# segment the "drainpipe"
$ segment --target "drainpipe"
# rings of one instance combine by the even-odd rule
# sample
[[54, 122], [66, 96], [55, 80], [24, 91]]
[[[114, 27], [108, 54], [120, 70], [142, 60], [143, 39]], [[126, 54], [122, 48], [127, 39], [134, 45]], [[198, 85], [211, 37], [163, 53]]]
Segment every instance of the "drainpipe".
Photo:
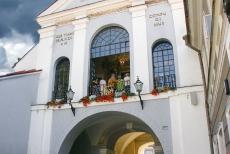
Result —
[[209, 137], [210, 145], [211, 154], [214, 154], [212, 141], [213, 141], [211, 130], [211, 122], [209, 109], [208, 98], [207, 89], [207, 85], [206, 81], [205, 76], [204, 66], [201, 54], [201, 50], [200, 50], [192, 45], [188, 39], [188, 36], [187, 35], [182, 38], [185, 40], [186, 46], [187, 46], [197, 53], [199, 58], [199, 62], [202, 76], [204, 91], [205, 99], [205, 103], [206, 115], [208, 126], [208, 133]]

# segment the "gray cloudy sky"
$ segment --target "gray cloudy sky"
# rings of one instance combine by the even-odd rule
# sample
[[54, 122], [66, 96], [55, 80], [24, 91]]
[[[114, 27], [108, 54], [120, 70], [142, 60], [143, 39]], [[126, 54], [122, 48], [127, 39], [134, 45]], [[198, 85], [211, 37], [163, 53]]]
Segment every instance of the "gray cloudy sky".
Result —
[[12, 34], [12, 30], [14, 30], [20, 33], [21, 34], [31, 34], [35, 41], [37, 42], [38, 40], [38, 36], [37, 32], [36, 32], [39, 27], [35, 20], [37, 14], [49, 6], [49, 4], [53, 2], [55, 0], [0, 0], [0, 15], [2, 19], [1, 18], [0, 27], [0, 38], [4, 37], [8, 37]]
[[[17, 61], [17, 58], [19, 58], [25, 54], [34, 44], [38, 42], [38, 35], [37, 30], [39, 27], [35, 20], [36, 16], [43, 10], [47, 8], [51, 3], [55, 1], [56, 0], [0, 0], [0, 17], [1, 15], [0, 24], [0, 48], [5, 48], [1, 50], [2, 54], [0, 54], [0, 61], [1, 62], [5, 61], [1, 59], [7, 59], [7, 62], [11, 65]], [[6, 65], [0, 63], [0, 67], [1, 69], [1, 66]], [[6, 54], [2, 53], [6, 51]], [[7, 55], [4, 58], [3, 55]]]

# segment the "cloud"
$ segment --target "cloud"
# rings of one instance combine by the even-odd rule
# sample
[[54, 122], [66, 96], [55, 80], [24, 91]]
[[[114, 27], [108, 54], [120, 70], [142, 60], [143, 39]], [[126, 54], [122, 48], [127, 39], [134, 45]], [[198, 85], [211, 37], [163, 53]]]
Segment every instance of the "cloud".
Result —
[[39, 36], [37, 32], [39, 26], [36, 22], [36, 17], [40, 12], [48, 7], [51, 3], [56, 0], [0, 0], [0, 14], [1, 18], [0, 27], [0, 72], [8, 68], [18, 61], [18, 58], [21, 58], [34, 44], [38, 42]]
[[48, 7], [50, 3], [51, 3], [56, 0], [0, 0], [0, 14], [1, 18], [0, 27], [0, 38], [9, 37], [12, 35], [12, 30], [14, 30], [22, 34], [30, 34], [35, 42], [38, 42], [38, 35], [37, 30], [39, 27], [35, 20], [36, 16], [43, 10]]
[[11, 70], [10, 66], [7, 59], [6, 51], [4, 47], [0, 46], [0, 75], [3, 75], [9, 73]]
[[0, 70], [5, 69], [9, 69], [10, 67], [10, 66], [7, 59], [6, 52], [5, 48], [1, 46], [0, 47], [0, 58], [1, 56], [0, 61]]
[[10, 37], [7, 37], [0, 39], [0, 46], [2, 46], [6, 52], [5, 55], [7, 56], [0, 56], [0, 62], [6, 61], [6, 57], [8, 57], [8, 63], [11, 67], [15, 62], [17, 62], [19, 57], [20, 59], [28, 50], [34, 46], [34, 44], [32, 36], [29, 34], [21, 34], [14, 30], [12, 30], [11, 35]]

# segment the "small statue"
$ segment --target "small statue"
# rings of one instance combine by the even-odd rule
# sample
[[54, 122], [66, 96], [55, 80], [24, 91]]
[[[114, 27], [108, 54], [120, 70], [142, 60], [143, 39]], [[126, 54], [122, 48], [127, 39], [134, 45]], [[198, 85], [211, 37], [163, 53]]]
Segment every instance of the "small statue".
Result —
[[130, 80], [129, 73], [126, 73], [124, 78], [125, 90], [126, 93], [130, 93]]
[[119, 74], [117, 82], [116, 89], [118, 92], [122, 92], [125, 88], [125, 81], [121, 78], [121, 74], [120, 76]]
[[107, 91], [106, 93], [107, 89], [106, 91], [106, 82], [103, 78], [101, 79], [99, 85], [100, 83], [100, 91], [102, 96], [105, 95], [106, 95]]
[[98, 78], [95, 78], [92, 82], [92, 95], [94, 95], [99, 96], [100, 94], [100, 86], [98, 82]]
[[121, 96], [124, 91], [125, 87], [125, 83], [123, 79], [122, 80], [121, 75], [119, 75], [118, 78], [116, 87], [115, 96], [116, 97], [121, 97]]
[[108, 81], [108, 86], [114, 89], [116, 88], [117, 80], [114, 73], [113, 73]]

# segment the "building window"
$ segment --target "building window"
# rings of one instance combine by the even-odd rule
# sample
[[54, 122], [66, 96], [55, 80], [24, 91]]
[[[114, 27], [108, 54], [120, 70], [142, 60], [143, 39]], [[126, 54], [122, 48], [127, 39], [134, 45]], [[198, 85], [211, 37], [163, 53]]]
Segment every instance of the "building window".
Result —
[[228, 105], [227, 103], [226, 108], [225, 115], [226, 113], [225, 119], [226, 123], [225, 121], [226, 125], [226, 127], [225, 131], [228, 135], [227, 136], [229, 137], [226, 137], [226, 144], [230, 144], [230, 134], [229, 136], [230, 128], [230, 110], [229, 97], [228, 100]]
[[224, 8], [226, 15], [230, 23], [230, 0], [223, 0]]
[[225, 154], [226, 153], [226, 149], [225, 136], [224, 131], [223, 122], [221, 122], [220, 121], [219, 126], [217, 133], [217, 138], [218, 146], [218, 150], [220, 154]]
[[60, 58], [62, 59], [58, 60], [56, 67], [55, 76], [54, 88], [53, 95], [53, 99], [66, 99], [66, 93], [68, 89], [69, 81], [69, 77], [70, 63], [68, 59], [66, 58]]
[[176, 78], [175, 73], [174, 58], [173, 49], [172, 44], [166, 41], [160, 41], [153, 46], [152, 51], [153, 70], [154, 86], [154, 88], [162, 88], [167, 87], [171, 89], [177, 88], [176, 87]]
[[218, 143], [217, 139], [217, 135], [214, 135], [213, 138], [213, 148], [214, 154], [219, 154], [219, 151], [218, 146], [219, 146]]
[[[125, 90], [129, 93], [129, 87], [130, 83], [129, 78], [130, 69], [129, 46], [129, 36], [128, 32], [124, 29], [116, 26], [112, 26], [104, 29], [97, 34], [93, 40], [91, 46], [90, 76], [90, 86], [89, 91], [90, 95], [105, 95], [113, 91], [113, 92], [117, 91], [121, 92], [121, 91]], [[117, 83], [120, 81], [127, 81], [125, 84], [125, 87], [123, 83]]]

